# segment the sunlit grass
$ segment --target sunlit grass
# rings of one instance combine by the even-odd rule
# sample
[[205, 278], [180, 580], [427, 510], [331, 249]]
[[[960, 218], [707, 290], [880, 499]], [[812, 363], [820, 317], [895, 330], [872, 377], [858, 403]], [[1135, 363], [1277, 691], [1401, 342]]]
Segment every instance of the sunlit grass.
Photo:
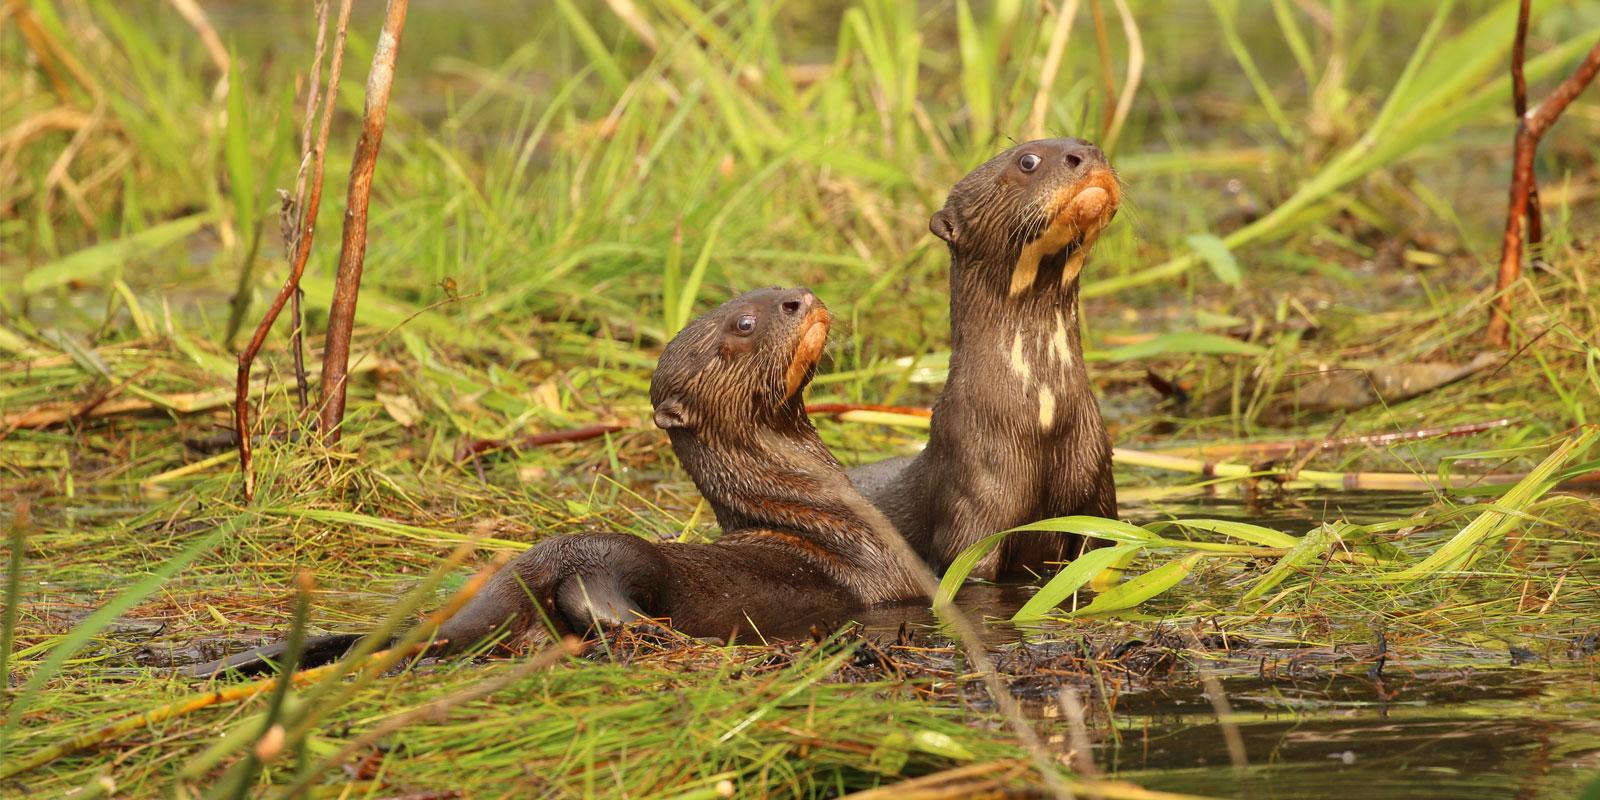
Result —
[[[414, 8], [374, 195], [350, 421], [339, 453], [280, 438], [260, 446], [257, 503], [242, 507], [236, 461], [186, 446], [225, 425], [233, 372], [229, 301], [242, 286], [248, 328], [284, 274], [276, 189], [292, 183], [310, 12], [269, 10], [262, 25], [211, 9], [235, 59], [224, 98], [202, 46], [165, 4], [26, 3], [51, 60], [39, 64], [16, 16], [0, 24], [0, 128], [43, 122], [0, 149], [0, 510], [17, 573], [7, 581], [5, 762], [195, 692], [163, 665], [294, 627], [297, 572], [314, 579], [311, 628], [362, 631], [404, 603], [432, 608], [464, 584], [449, 555], [479, 563], [548, 535], [611, 529], [664, 538], [701, 537], [710, 519], [649, 420], [645, 389], [658, 347], [694, 313], [740, 289], [771, 283], [814, 287], [841, 319], [814, 399], [927, 405], [949, 346], [944, 249], [925, 228], [952, 181], [1041, 119], [1047, 133], [1098, 138], [1106, 99], [1086, 15], [1042, 109], [1034, 106], [1053, 20], [1034, 3], [815, 3], [561, 2], [539, 15], [479, 4], [457, 15]], [[1594, 470], [1593, 424], [1600, 420], [1600, 273], [1592, 246], [1596, 111], [1582, 100], [1547, 143], [1548, 264], [1519, 298], [1519, 346], [1509, 362], [1402, 404], [1271, 418], [1300, 375], [1319, 367], [1471, 359], [1485, 315], [1511, 129], [1504, 65], [1513, 3], [1332, 4], [1331, 30], [1293, 3], [1221, 3], [1136, 5], [1150, 68], [1115, 153], [1130, 200], [1086, 269], [1088, 358], [1119, 446], [1150, 451], [1187, 444], [1395, 432], [1506, 418], [1510, 423], [1470, 437], [1320, 453], [1304, 464], [1234, 462], [1251, 477], [1200, 477], [1124, 465], [1117, 473], [1134, 525], [1074, 520], [1117, 544], [1055, 577], [1019, 615], [1063, 636], [1120, 635], [1125, 624], [1203, 623], [1295, 648], [1370, 642], [1378, 629], [1431, 663], [1449, 664], [1462, 649], [1536, 638], [1552, 653], [1593, 630], [1596, 501], [1548, 487], [1413, 496], [1403, 511], [1257, 478], [1270, 469], [1421, 474], [1530, 471], [1564, 442], [1578, 442], [1549, 474]], [[56, 794], [77, 788], [137, 796], [220, 789], [272, 719], [306, 721], [306, 739], [257, 778], [262, 791], [304, 779], [330, 790], [713, 797], [725, 780], [745, 796], [831, 796], [942, 768], [1020, 756], [982, 708], [921, 701], [927, 681], [835, 682], [854, 650], [808, 645], [786, 653], [712, 650], [689, 663], [565, 664], [407, 727], [348, 772], [321, 760], [384, 719], [494, 679], [516, 663], [430, 665], [355, 683], [338, 702], [306, 705], [304, 692], [202, 710], [44, 765], [0, 786]], [[328, 173], [326, 205], [339, 209], [374, 27], [358, 10]], [[1561, 74], [1592, 37], [1594, 17], [1546, 2], [1530, 77]], [[260, 433], [297, 431], [283, 323], [262, 357]], [[920, 430], [822, 420], [826, 439], [850, 463], [915, 448]], [[597, 441], [462, 459], [459, 444], [598, 422], [629, 426]], [[305, 284], [313, 358], [332, 284], [340, 211], [325, 209]], [[1160, 403], [1143, 386], [1146, 367], [1219, 404], [1211, 411]], [[1202, 520], [1281, 512], [1306, 522], [1254, 527]], [[1215, 516], [1194, 506], [1209, 491], [1229, 498]], [[1030, 769], [1010, 763], [1007, 782], [1029, 783]]]

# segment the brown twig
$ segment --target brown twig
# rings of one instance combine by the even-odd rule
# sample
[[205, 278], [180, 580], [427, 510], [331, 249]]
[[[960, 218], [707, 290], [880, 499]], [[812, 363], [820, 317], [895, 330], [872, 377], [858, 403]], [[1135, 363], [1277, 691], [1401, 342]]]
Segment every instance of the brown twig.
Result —
[[[1529, 20], [1531, 0], [1521, 0], [1517, 25], [1512, 51], [1512, 72], [1514, 113], [1519, 122], [1528, 112], [1526, 80], [1524, 71], [1527, 32]], [[1527, 238], [1531, 256], [1536, 258], [1542, 242], [1542, 216], [1536, 176], [1530, 176], [1528, 191], [1528, 227]]]
[[1428, 428], [1390, 433], [1350, 436], [1337, 439], [1297, 439], [1229, 444], [1211, 444], [1154, 451], [1162, 455], [1190, 455], [1214, 458], [1249, 456], [1260, 458], [1275, 458], [1298, 452], [1316, 452], [1342, 449], [1354, 446], [1367, 446], [1380, 447], [1408, 441], [1465, 436], [1511, 425], [1513, 421], [1509, 417], [1490, 421], [1464, 424], [1443, 428]]
[[925, 407], [911, 407], [853, 403], [813, 403], [806, 406], [807, 413], [814, 415], [837, 415], [857, 411], [896, 414], [908, 416], [931, 417], [933, 409]]
[[1513, 44], [1511, 65], [1514, 100], [1518, 113], [1508, 214], [1496, 287], [1487, 333], [1490, 344], [1499, 347], [1508, 347], [1512, 286], [1520, 278], [1525, 224], [1527, 228], [1527, 240], [1537, 249], [1542, 236], [1534, 174], [1534, 161], [1538, 143], [1571, 102], [1586, 88], [1600, 70], [1600, 41], [1590, 50], [1576, 71], [1558, 86], [1546, 100], [1534, 108], [1526, 109], [1526, 88], [1524, 74], [1525, 43], [1530, 1], [1522, 0], [1516, 34]]
[[[317, 0], [315, 11], [317, 22], [317, 34], [304, 113], [301, 146], [302, 159], [297, 171], [293, 195], [286, 196], [281, 221], [286, 256], [292, 260], [304, 233], [303, 221], [298, 214], [300, 204], [304, 202], [307, 171], [309, 166], [316, 105], [319, 98], [321, 63], [325, 48], [327, 0]], [[291, 347], [296, 384], [298, 411], [303, 415], [309, 404], [308, 379], [305, 367], [302, 305], [305, 293], [297, 287], [291, 298]]]
[[629, 425], [614, 423], [600, 423], [562, 430], [541, 432], [510, 440], [490, 439], [473, 439], [465, 441], [456, 449], [455, 456], [457, 463], [463, 463], [469, 459], [486, 453], [509, 448], [530, 448], [562, 443], [580, 442], [629, 429]]
[[[238, 432], [241, 469], [244, 478], [246, 499], [253, 499], [254, 478], [251, 457], [248, 396], [251, 366], [263, 345], [268, 332], [290, 297], [296, 294], [308, 259], [321, 198], [326, 152], [341, 71], [349, 18], [353, 0], [342, 0], [335, 32], [334, 51], [330, 64], [326, 95], [315, 150], [308, 154], [313, 163], [308, 200], [304, 203], [295, 203], [300, 212], [299, 233], [289, 276], [258, 325], [247, 346], [239, 355], [235, 392], [235, 427]], [[318, 18], [319, 32], [317, 40], [320, 45], [324, 40], [322, 31], [325, 27], [326, 7], [321, 5]], [[322, 52], [319, 46], [312, 64], [319, 69]], [[320, 76], [313, 72], [309, 82], [314, 86]]]
[[320, 427], [325, 442], [332, 444], [339, 440], [345, 408], [350, 343], [364, 262], [367, 237], [367, 221], [372, 179], [383, 136], [399, 47], [409, 0], [390, 0], [374, 54], [366, 89], [366, 103], [361, 134], [357, 143], [350, 176], [340, 256], [326, 334], [322, 372]]

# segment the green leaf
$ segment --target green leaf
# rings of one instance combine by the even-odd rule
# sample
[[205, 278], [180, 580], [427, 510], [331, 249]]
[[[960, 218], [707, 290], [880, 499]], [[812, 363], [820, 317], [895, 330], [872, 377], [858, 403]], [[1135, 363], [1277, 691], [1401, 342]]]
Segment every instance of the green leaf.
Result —
[[1074, 617], [1125, 610], [1135, 607], [1146, 601], [1167, 591], [1187, 577], [1203, 555], [1193, 554], [1150, 571], [1099, 595], [1089, 605], [1069, 614]]
[[611, 91], [620, 94], [627, 88], [628, 80], [623, 70], [600, 36], [590, 24], [582, 11], [570, 0], [557, 0], [557, 8], [567, 23], [580, 48]]
[[1203, 259], [1218, 279], [1228, 286], [1236, 288], [1240, 286], [1242, 278], [1240, 267], [1233, 253], [1222, 239], [1210, 233], [1197, 233], [1186, 237], [1186, 241]]
[[971, 751], [946, 733], [923, 729], [912, 734], [912, 749], [925, 753], [956, 761], [970, 761], [975, 758]]
[[1086, 353], [1085, 360], [1118, 362], [1145, 359], [1166, 355], [1236, 355], [1257, 356], [1265, 353], [1265, 349], [1257, 345], [1221, 335], [1193, 332], [1179, 332], [1159, 335], [1148, 340], [1105, 351]]
[[238, 59], [233, 59], [230, 64], [228, 81], [227, 120], [224, 138], [224, 155], [235, 212], [235, 220], [241, 237], [248, 241], [252, 235], [252, 230], [258, 223], [255, 205], [257, 184], [254, 161], [251, 156], [249, 144], [253, 133], [245, 98], [247, 93], [238, 70]]
[[1242, 601], [1251, 601], [1259, 598], [1304, 566], [1314, 561], [1340, 540], [1340, 535], [1337, 526], [1332, 524], [1324, 524], [1309, 532], [1283, 556], [1279, 560], [1276, 565], [1242, 597]]
[[87, 281], [111, 269], [180, 241], [198, 231], [212, 216], [210, 212], [203, 212], [150, 227], [131, 235], [80, 250], [28, 272], [22, 279], [22, 292], [29, 294], [75, 281]]
[[984, 537], [970, 546], [954, 559], [946, 570], [934, 599], [934, 606], [938, 607], [950, 602], [980, 560], [991, 552], [1006, 538], [1015, 534], [1033, 532], [1073, 533], [1123, 543], [1144, 546], [1163, 542], [1160, 538], [1145, 529], [1122, 521], [1088, 516], [1069, 516], [1038, 521]]
[[956, 557], [947, 568], [939, 584], [938, 590], [933, 601], [933, 607], [938, 608], [951, 602], [959, 589], [978, 562], [996, 548], [1011, 532], [1005, 531], [981, 538]]
[[965, 0], [957, 0], [957, 24], [958, 48], [961, 55], [962, 66], [960, 77], [963, 93], [971, 119], [971, 129], [978, 141], [986, 141], [993, 133], [994, 66], [972, 13], [969, 3]]
[[1146, 527], [1156, 533], [1166, 527], [1180, 527], [1217, 533], [1267, 547], [1291, 548], [1297, 545], [1301, 539], [1282, 532], [1256, 525], [1235, 521], [1211, 519], [1184, 519], [1152, 522]]
[[1080, 555], [1053, 577], [1013, 615], [1012, 621], [1025, 621], [1039, 619], [1077, 592], [1103, 571], [1125, 556], [1143, 549], [1139, 544], [1122, 544], [1113, 547], [1094, 549]]

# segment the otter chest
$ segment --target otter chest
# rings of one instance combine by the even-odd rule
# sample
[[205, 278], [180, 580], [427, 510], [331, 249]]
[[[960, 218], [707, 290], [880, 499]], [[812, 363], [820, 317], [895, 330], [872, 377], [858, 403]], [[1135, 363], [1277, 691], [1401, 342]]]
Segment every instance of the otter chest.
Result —
[[1062, 403], [1068, 400], [1068, 388], [1074, 374], [1082, 370], [1072, 334], [1077, 315], [1059, 308], [1051, 313], [1027, 316], [1028, 323], [1018, 326], [1004, 346], [1003, 361], [1008, 367], [1008, 376], [1014, 384], [1011, 391], [1020, 392], [1024, 406], [1032, 406], [1040, 432], [1049, 433], [1057, 425]]

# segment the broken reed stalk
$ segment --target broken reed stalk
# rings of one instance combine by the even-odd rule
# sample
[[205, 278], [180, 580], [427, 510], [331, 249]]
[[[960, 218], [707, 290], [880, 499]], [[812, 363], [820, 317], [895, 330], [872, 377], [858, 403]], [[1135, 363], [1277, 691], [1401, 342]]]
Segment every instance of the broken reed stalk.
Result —
[[1139, 28], [1126, 0], [1114, 0], [1128, 47], [1127, 70], [1110, 126], [1101, 143], [1102, 150], [1109, 155], [1113, 153], [1140, 86], [1145, 59], [1145, 53]]
[[1294, 439], [1254, 442], [1209, 444], [1186, 446], [1153, 451], [1160, 455], [1217, 459], [1227, 457], [1249, 456], [1260, 459], [1279, 458], [1296, 453], [1312, 453], [1356, 447], [1378, 447], [1389, 446], [1403, 442], [1471, 435], [1511, 425], [1514, 421], [1508, 417], [1484, 422], [1468, 423], [1442, 428], [1426, 428], [1388, 433], [1351, 436], [1334, 439]]
[[[0, 767], [0, 780], [13, 777], [76, 752], [96, 746], [120, 737], [205, 708], [226, 703], [248, 700], [275, 689], [282, 677], [276, 676], [261, 681], [223, 688], [199, 694], [121, 719], [97, 729], [47, 747]], [[288, 679], [298, 686], [314, 684], [334, 674], [344, 663], [337, 663], [289, 675]], [[386, 650], [365, 656], [366, 662], [389, 658], [392, 654]], [[415, 650], [425, 649], [424, 645], [418, 645]]]
[[320, 414], [320, 430], [327, 444], [338, 443], [344, 416], [350, 344], [366, 250], [368, 212], [373, 175], [383, 136], [399, 47], [409, 4], [408, 0], [390, 0], [378, 39], [367, 83], [362, 129], [354, 154], [347, 194], [347, 204], [340, 253], [323, 354]]
[[[1134, 466], [1234, 480], [1268, 479], [1284, 483], [1291, 488], [1314, 487], [1355, 491], [1431, 491], [1513, 483], [1522, 478], [1522, 474], [1460, 474], [1447, 481], [1421, 474], [1377, 472], [1335, 472], [1229, 463], [1113, 447], [1113, 463], [1125, 466]], [[931, 409], [843, 403], [807, 405], [808, 414], [834, 414], [844, 421], [926, 427], [931, 417]], [[1281, 448], [1288, 452], [1316, 445], [1311, 453], [1347, 444], [1390, 444], [1401, 441], [1441, 436], [1462, 435], [1505, 425], [1507, 421], [1493, 421], [1441, 429], [1427, 429], [1404, 433], [1356, 437], [1328, 442], [1313, 440], [1261, 443], [1261, 449]], [[1592, 479], [1581, 477], [1572, 480], [1572, 484], [1587, 484]]]
[[[291, 682], [280, 680], [273, 690], [255, 736], [255, 746], [247, 748], [243, 759], [235, 764], [224, 777], [223, 781], [229, 790], [229, 796], [243, 799], [263, 766], [275, 755], [268, 744], [276, 736], [280, 741], [283, 729], [280, 721], [283, 716]], [[314, 587], [314, 582], [310, 571], [302, 570], [295, 576], [296, 598], [287, 647], [282, 664], [282, 672], [288, 675], [298, 671], [306, 640], [305, 635]]]
[[1526, 108], [1526, 89], [1524, 73], [1525, 46], [1530, 0], [1522, 0], [1512, 52], [1511, 66], [1514, 104], [1518, 111], [1508, 212], [1494, 299], [1486, 335], [1491, 345], [1501, 347], [1509, 346], [1509, 323], [1512, 306], [1511, 287], [1520, 278], [1525, 226], [1528, 240], [1535, 249], [1539, 246], [1542, 232], [1534, 173], [1534, 160], [1539, 142], [1572, 101], [1589, 85], [1600, 70], [1600, 40], [1588, 53], [1576, 71], [1558, 86], [1545, 101], [1530, 110]]
[[[313, 164], [307, 198], [302, 204], [297, 197], [295, 204], [300, 213], [296, 248], [292, 258], [290, 272], [283, 286], [262, 318], [245, 349], [239, 354], [235, 390], [234, 424], [238, 435], [241, 471], [244, 478], [244, 493], [247, 500], [253, 499], [255, 486], [249, 430], [249, 390], [251, 366], [264, 343], [267, 334], [290, 297], [297, 294], [313, 241], [317, 216], [320, 206], [327, 146], [340, 78], [352, 0], [342, 0], [338, 17], [321, 120], [315, 148], [309, 153], [303, 153], [302, 165], [308, 156]], [[321, 31], [326, 25], [326, 5], [319, 7], [319, 46], [324, 40]], [[314, 57], [313, 65], [319, 69], [323, 50], [319, 47]], [[313, 72], [309, 82], [314, 85], [321, 76]], [[297, 181], [297, 192], [304, 186]]]

